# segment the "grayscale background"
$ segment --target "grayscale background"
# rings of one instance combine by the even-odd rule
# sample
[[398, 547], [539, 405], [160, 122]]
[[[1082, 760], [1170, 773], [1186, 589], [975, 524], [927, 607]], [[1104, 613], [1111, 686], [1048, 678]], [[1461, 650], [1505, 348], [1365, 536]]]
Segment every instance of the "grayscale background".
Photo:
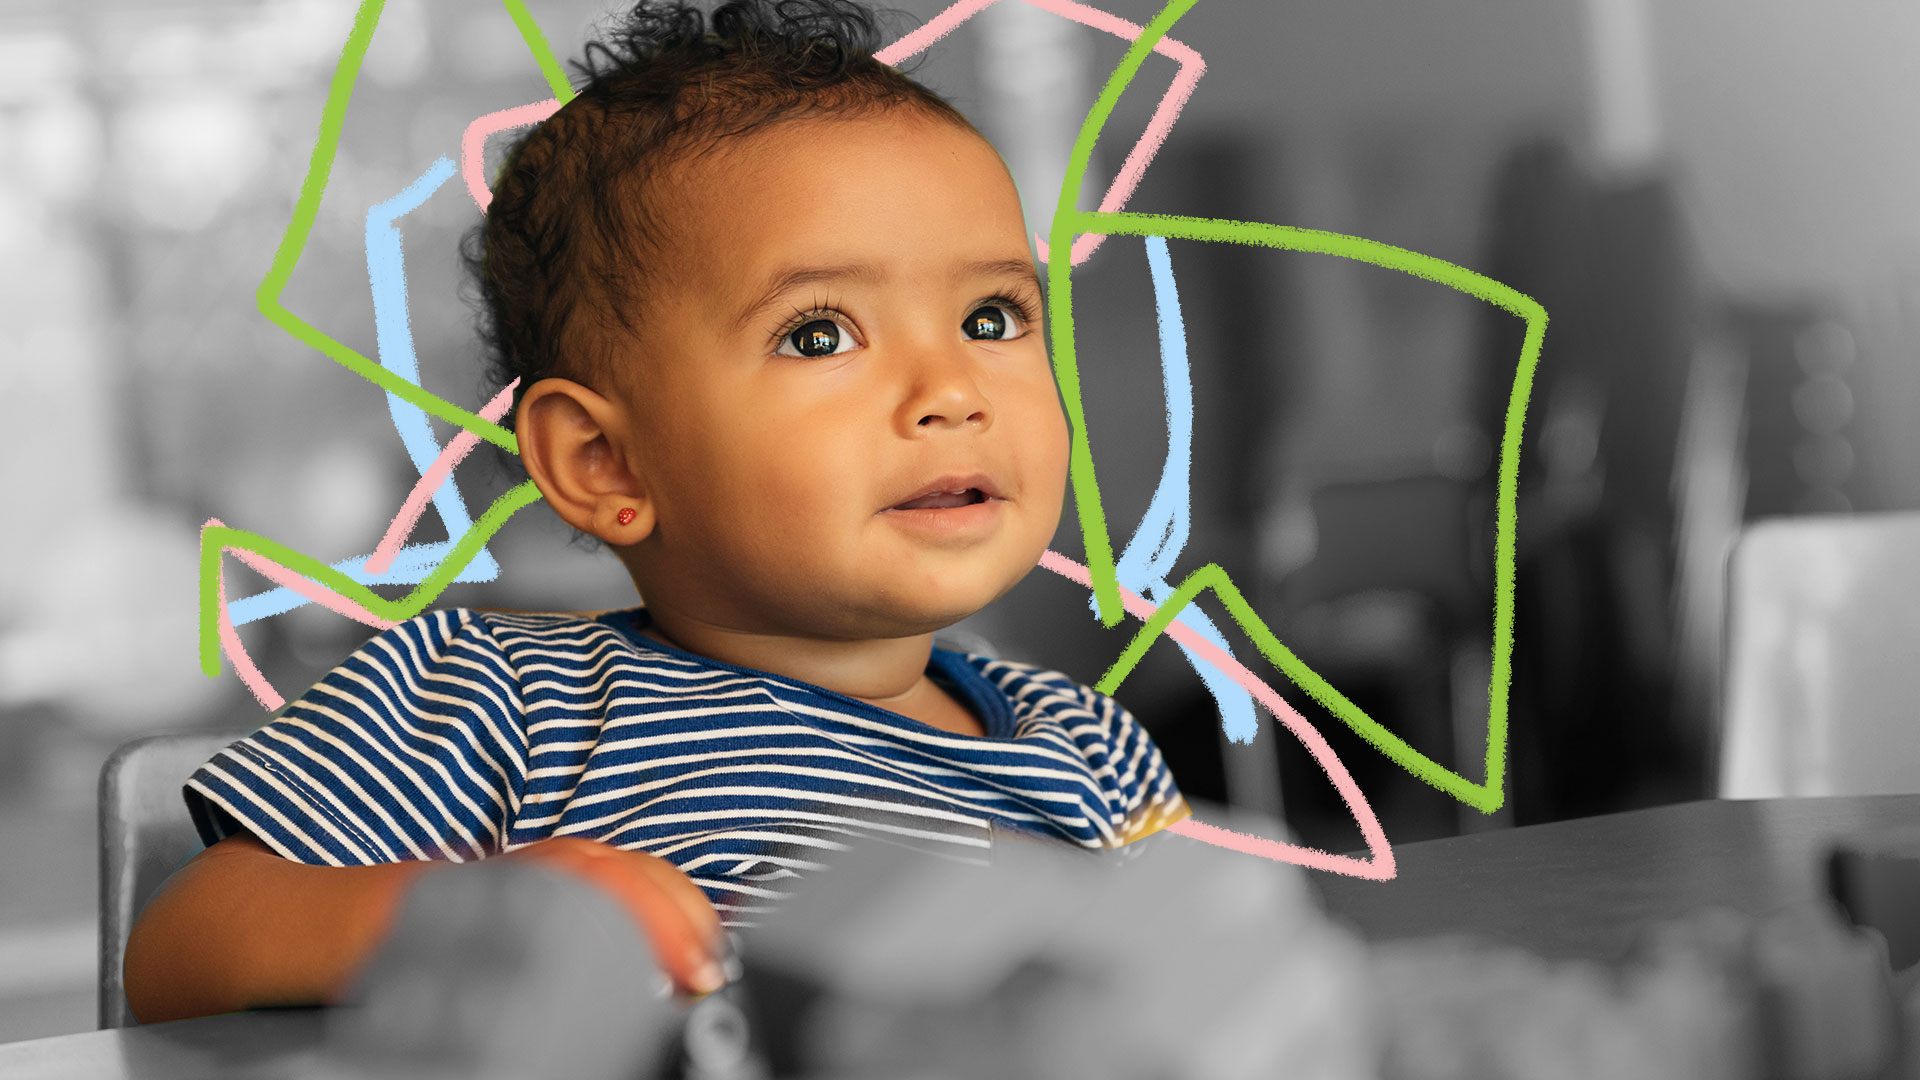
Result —
[[[1920, 7], [1850, 0], [1815, 5], [1774, 0], [1203, 0], [1173, 31], [1209, 68], [1128, 208], [1288, 224], [1365, 236], [1471, 267], [1539, 298], [1552, 317], [1529, 410], [1521, 469], [1518, 608], [1508, 806], [1490, 822], [1410, 778], [1290, 687], [1281, 687], [1356, 773], [1394, 842], [1704, 796], [1714, 719], [1723, 550], [1745, 519], [1920, 506], [1920, 65]], [[0, 5], [0, 372], [11, 451], [0, 462], [0, 1042], [93, 1026], [95, 776], [111, 747], [148, 731], [245, 728], [263, 714], [232, 672], [204, 679], [196, 655], [197, 528], [212, 516], [329, 561], [369, 552], [415, 479], [378, 390], [265, 322], [252, 300], [288, 218], [354, 6], [349, 0], [12, 0]], [[1493, 468], [1520, 340], [1518, 321], [1435, 283], [1322, 256], [1176, 241], [1170, 246], [1187, 322], [1196, 401], [1192, 531], [1179, 571], [1218, 561], [1288, 646], [1413, 746], [1477, 776], [1491, 629]], [[311, 240], [284, 297], [290, 310], [370, 356], [375, 343], [362, 242], [365, 214], [457, 145], [471, 117], [550, 96], [503, 10], [474, 0], [388, 0]], [[1036, 231], [1045, 232], [1072, 136], [1123, 43], [1009, 1], [943, 41], [916, 73], [975, 119], [1013, 165]], [[1151, 289], [1141, 240], [1114, 237], [1074, 277], [1089, 427], [1116, 548], [1144, 512], [1166, 450]], [[1316, 767], [1270, 720], [1252, 745], [1223, 748], [1213, 704], [1179, 651], [1155, 647], [1118, 694], [1156, 734], [1190, 795], [1284, 813], [1300, 836], [1338, 851], [1361, 843]], [[456, 180], [402, 222], [421, 375], [434, 392], [477, 409], [482, 385], [454, 245], [477, 214]], [[552, 513], [533, 507], [494, 540], [500, 580], [449, 589], [442, 605], [598, 610], [637, 602], [616, 561], [572, 545]], [[1095, 681], [1133, 632], [1099, 627], [1078, 587], [1040, 571], [965, 627], [1007, 654]], [[366, 628], [310, 606], [240, 630], [268, 678], [292, 697], [366, 637]], [[1092, 207], [1174, 71], [1155, 56], [1115, 111], [1081, 204]], [[532, 0], [556, 51], [576, 56], [603, 4]], [[458, 476], [476, 514], [509, 480], [482, 452]], [[1214, 606], [1237, 656], [1263, 674], [1271, 670]], [[1109, 11], [1142, 23], [1158, 9], [1146, 0], [1102, 0]], [[266, 585], [228, 560], [229, 596]], [[1070, 508], [1055, 548], [1083, 554]], [[911, 0], [898, 5], [922, 21], [941, 5]]]

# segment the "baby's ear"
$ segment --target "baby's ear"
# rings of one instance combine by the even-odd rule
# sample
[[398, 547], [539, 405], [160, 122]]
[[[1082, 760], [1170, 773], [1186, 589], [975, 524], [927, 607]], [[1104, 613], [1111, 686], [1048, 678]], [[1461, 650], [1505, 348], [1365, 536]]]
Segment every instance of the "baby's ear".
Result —
[[523, 464], [534, 483], [558, 515], [572, 527], [619, 547], [645, 540], [655, 525], [655, 512], [642, 481], [629, 466], [622, 413], [608, 399], [584, 385], [562, 378], [547, 378], [534, 383], [523, 396], [516, 414], [515, 428]]

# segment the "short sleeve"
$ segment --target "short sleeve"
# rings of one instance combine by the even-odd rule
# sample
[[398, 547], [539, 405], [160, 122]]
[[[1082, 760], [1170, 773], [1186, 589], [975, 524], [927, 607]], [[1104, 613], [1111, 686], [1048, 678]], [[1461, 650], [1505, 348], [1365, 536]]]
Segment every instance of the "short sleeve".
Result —
[[509, 658], [474, 612], [460, 609], [429, 612], [374, 637], [259, 730], [229, 746], [197, 770], [186, 784], [185, 798], [202, 838], [208, 845], [244, 829], [293, 861], [319, 865], [357, 865], [426, 859], [469, 860], [500, 852], [518, 811], [526, 776], [527, 746], [518, 680]]
[[1134, 843], [1190, 816], [1192, 812], [1179, 790], [1159, 748], [1136, 718], [1114, 698], [1091, 688], [1083, 687], [1087, 708], [1102, 721], [1109, 749], [1108, 760], [1115, 772], [1115, 781], [1121, 795], [1123, 813], [1115, 828], [1121, 845]]

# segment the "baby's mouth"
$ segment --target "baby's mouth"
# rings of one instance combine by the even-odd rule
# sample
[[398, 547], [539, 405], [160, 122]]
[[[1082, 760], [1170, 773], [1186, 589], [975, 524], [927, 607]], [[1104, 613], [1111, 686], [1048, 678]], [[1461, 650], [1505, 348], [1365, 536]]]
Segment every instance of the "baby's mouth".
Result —
[[957, 492], [936, 492], [903, 502], [892, 508], [896, 510], [913, 510], [947, 508], [968, 505], [985, 501], [986, 495], [977, 488], [970, 488]]

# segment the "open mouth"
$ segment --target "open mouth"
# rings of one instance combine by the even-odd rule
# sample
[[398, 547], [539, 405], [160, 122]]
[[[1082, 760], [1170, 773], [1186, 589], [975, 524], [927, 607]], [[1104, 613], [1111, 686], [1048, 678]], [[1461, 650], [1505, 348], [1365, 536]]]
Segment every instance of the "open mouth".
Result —
[[892, 508], [897, 510], [944, 509], [974, 504], [986, 501], [987, 496], [977, 488], [969, 488], [955, 492], [935, 492], [906, 501]]

